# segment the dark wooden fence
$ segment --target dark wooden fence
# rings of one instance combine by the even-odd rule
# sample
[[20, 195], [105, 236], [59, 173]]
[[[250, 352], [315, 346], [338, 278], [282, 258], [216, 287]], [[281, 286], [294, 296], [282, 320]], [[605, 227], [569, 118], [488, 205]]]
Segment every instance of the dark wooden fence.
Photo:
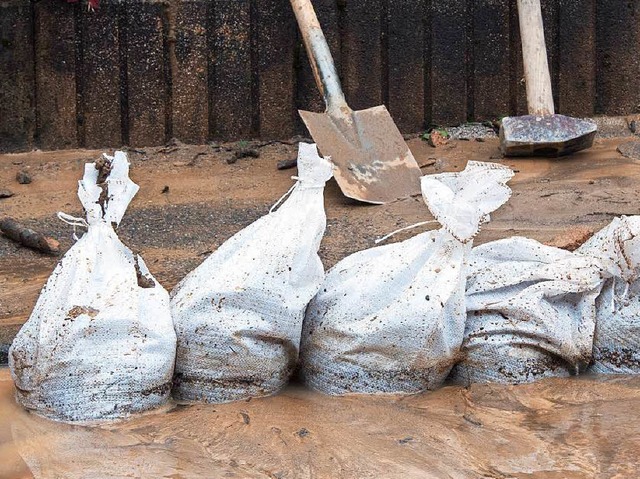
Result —
[[[103, 0], [99, 11], [90, 14], [81, 3], [69, 4], [61, 0], [0, 0], [0, 151], [16, 151], [38, 147], [42, 149], [158, 145], [175, 136], [185, 142], [199, 143], [214, 139], [285, 138], [305, 131], [296, 113], [297, 109], [323, 110], [288, 0], [205, 0], [127, 1]], [[333, 51], [350, 105], [358, 109], [385, 103], [403, 132], [416, 132], [432, 124], [452, 124], [522, 113], [526, 110], [515, 0], [314, 0], [315, 5]], [[640, 112], [640, 0], [542, 0], [556, 104], [560, 112], [576, 116], [629, 114]]]

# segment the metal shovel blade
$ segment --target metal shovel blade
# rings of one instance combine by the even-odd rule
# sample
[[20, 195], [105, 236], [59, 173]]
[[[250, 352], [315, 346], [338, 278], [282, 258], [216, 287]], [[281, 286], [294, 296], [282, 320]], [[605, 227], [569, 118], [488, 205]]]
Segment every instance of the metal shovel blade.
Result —
[[327, 113], [299, 112], [304, 122], [323, 156], [329, 156], [336, 166], [335, 177], [343, 193], [348, 197], [361, 201], [376, 204], [382, 204], [419, 193], [421, 172], [419, 167], [385, 106], [377, 106], [366, 110], [352, 111], [343, 118], [334, 118]]

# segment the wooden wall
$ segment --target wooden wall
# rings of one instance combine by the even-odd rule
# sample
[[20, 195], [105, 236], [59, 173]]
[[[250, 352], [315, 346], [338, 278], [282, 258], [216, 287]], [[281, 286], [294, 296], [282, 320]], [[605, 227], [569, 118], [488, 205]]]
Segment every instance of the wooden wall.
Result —
[[[0, 151], [86, 147], [147, 146], [161, 144], [174, 136], [184, 142], [201, 143], [213, 139], [286, 138], [305, 132], [296, 109], [323, 110], [322, 101], [316, 89], [288, 0], [203, 0], [127, 1], [103, 0], [99, 11], [91, 13], [81, 3], [69, 4], [61, 0], [0, 0]], [[313, 0], [338, 65], [349, 104], [358, 110], [385, 102], [403, 132], [417, 132], [430, 125], [447, 125], [523, 113], [526, 109], [515, 0]], [[561, 113], [578, 116], [640, 113], [640, 0], [542, 0], [556, 105]]]

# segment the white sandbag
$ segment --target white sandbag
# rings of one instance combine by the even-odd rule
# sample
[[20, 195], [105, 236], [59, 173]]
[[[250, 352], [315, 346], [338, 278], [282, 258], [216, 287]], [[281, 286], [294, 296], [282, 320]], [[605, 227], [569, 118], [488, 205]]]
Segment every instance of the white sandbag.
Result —
[[470, 162], [462, 173], [446, 173], [422, 178], [422, 193], [429, 210], [442, 225], [441, 229], [424, 233], [402, 242], [361, 251], [342, 260], [329, 271], [320, 291], [309, 306], [304, 324], [301, 351], [301, 374], [306, 383], [313, 388], [329, 394], [364, 393], [413, 393], [438, 387], [446, 377], [459, 356], [466, 316], [464, 300], [464, 262], [481, 223], [488, 221], [488, 214], [508, 200], [511, 191], [505, 184], [514, 175], [510, 169], [496, 164]]
[[560, 377], [584, 371], [590, 360], [595, 320], [595, 299], [602, 284], [601, 271], [598, 261], [521, 237], [512, 237], [473, 248], [469, 259], [466, 295], [467, 321], [463, 346], [464, 359], [453, 369], [452, 377], [456, 382], [464, 384], [483, 382], [522, 383], [546, 377]]
[[125, 153], [117, 151], [114, 157], [107, 157], [99, 163], [86, 163], [78, 194], [87, 214], [88, 231], [63, 257], [48, 280], [29, 319], [15, 338], [9, 352], [9, 363], [16, 388], [16, 399], [25, 407], [52, 419], [72, 421], [88, 421], [120, 418], [160, 406], [168, 400], [172, 378], [176, 340], [170, 315], [168, 294], [150, 274], [143, 261], [120, 242], [112, 225], [117, 225], [138, 188], [128, 177], [129, 166]]
[[575, 252], [599, 259], [603, 264], [608, 277], [596, 302], [596, 323], [593, 350], [593, 363], [589, 370], [599, 373], [628, 374], [640, 374], [640, 216], [614, 218], [612, 223], [597, 233]]
[[316, 146], [300, 143], [298, 159], [298, 180], [289, 197], [278, 209], [261, 218], [229, 239], [183, 280], [172, 293], [171, 307], [178, 339], [174, 396], [179, 399], [221, 402], [272, 394], [285, 386], [297, 361], [301, 329], [305, 309], [323, 281], [324, 269], [317, 252], [326, 227], [323, 193], [326, 181], [332, 177], [332, 164], [318, 155]]

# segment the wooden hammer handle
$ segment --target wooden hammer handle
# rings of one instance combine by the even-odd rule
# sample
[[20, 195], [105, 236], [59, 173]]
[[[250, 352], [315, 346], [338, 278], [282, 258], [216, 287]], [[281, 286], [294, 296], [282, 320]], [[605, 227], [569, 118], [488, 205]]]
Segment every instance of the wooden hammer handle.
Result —
[[540, 0], [518, 0], [518, 9], [526, 87], [529, 115], [546, 116], [554, 114], [554, 107], [550, 74], [548, 64], [541, 7]]
[[289, 0], [294, 11], [311, 65], [316, 83], [324, 98], [328, 113], [338, 113], [347, 106], [330, 50], [310, 0]]

